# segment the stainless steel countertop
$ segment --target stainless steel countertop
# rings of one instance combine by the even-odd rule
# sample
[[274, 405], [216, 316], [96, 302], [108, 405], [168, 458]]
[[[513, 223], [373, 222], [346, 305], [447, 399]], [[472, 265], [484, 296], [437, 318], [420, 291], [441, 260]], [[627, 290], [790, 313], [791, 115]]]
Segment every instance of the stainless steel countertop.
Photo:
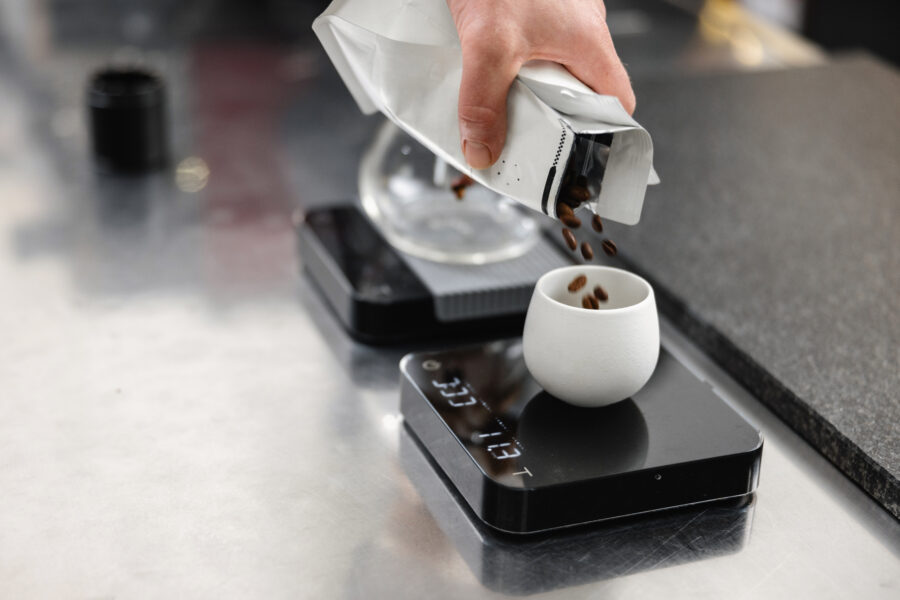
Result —
[[[138, 179], [103, 178], [90, 172], [79, 98], [85, 73], [108, 52], [90, 44], [55, 47], [51, 36], [0, 54], [0, 562], [0, 597], [495, 597], [481, 581], [495, 574], [474, 570], [426, 507], [399, 460], [398, 360], [410, 347], [377, 350], [350, 341], [300, 273], [289, 216], [293, 209], [353, 193], [356, 160], [377, 122], [359, 117], [346, 94], [314, 50], [232, 42], [170, 48], [151, 58], [171, 85], [174, 162], [181, 170]], [[545, 575], [546, 597], [792, 598], [896, 598], [900, 589], [900, 525], [664, 322], [662, 336], [671, 349], [766, 435], [760, 487], [738, 535], [681, 535], [712, 513], [683, 514], [684, 526], [657, 543], [622, 545], [629, 554], [586, 552]], [[647, 521], [638, 519], [608, 526], [629, 540], [646, 534]], [[605, 559], [627, 567], [615, 578], [593, 579]], [[439, 482], [426, 489], [440, 496]], [[502, 560], [483, 563], [501, 569]], [[252, 73], [254, 86], [241, 84]]]

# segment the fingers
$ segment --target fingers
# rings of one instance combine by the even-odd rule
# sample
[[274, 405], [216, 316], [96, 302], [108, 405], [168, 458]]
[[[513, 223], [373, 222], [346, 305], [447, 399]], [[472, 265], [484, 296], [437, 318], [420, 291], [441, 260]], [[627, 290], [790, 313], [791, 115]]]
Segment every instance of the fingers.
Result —
[[572, 46], [582, 51], [571, 53], [565, 63], [566, 68], [575, 76], [599, 94], [616, 96], [629, 114], [633, 114], [636, 106], [635, 95], [625, 68], [616, 52], [605, 24], [592, 31], [596, 34]]
[[506, 44], [496, 36], [483, 36], [477, 35], [462, 40], [463, 71], [459, 97], [458, 113], [462, 150], [467, 162], [475, 169], [487, 168], [495, 162], [501, 153], [506, 136], [507, 118], [507, 93], [522, 63], [511, 44]]

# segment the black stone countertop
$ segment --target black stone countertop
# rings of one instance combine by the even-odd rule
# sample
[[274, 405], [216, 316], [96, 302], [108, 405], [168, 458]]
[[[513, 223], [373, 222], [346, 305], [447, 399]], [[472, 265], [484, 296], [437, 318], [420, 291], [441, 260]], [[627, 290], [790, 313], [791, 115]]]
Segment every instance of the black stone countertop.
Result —
[[661, 309], [786, 422], [896, 516], [900, 517], [900, 166], [900, 76], [895, 70], [864, 56], [853, 56], [819, 67], [637, 83], [638, 119], [654, 136], [657, 169], [664, 183], [649, 190], [641, 223], [637, 227], [607, 226], [628, 264], [654, 282]]

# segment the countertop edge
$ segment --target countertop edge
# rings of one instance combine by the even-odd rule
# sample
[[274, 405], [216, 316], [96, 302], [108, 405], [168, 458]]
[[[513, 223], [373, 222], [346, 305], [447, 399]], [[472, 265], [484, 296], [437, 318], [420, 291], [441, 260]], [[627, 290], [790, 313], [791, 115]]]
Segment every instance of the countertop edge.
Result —
[[620, 255], [620, 260], [630, 269], [638, 273], [650, 282], [655, 291], [660, 312], [701, 349], [769, 409], [845, 475], [874, 499], [896, 519], [900, 520], [900, 481], [801, 398], [770, 373], [720, 331], [698, 315], [687, 305], [651, 275], [627, 258]]

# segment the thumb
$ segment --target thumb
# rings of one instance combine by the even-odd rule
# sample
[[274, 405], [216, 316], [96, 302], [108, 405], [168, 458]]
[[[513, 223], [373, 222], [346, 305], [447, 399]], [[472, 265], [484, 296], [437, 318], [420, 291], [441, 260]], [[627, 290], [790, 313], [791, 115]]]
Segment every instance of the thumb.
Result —
[[487, 43], [476, 37], [479, 41], [471, 43], [462, 42], [463, 67], [458, 106], [459, 127], [463, 153], [470, 166], [477, 169], [487, 168], [495, 162], [501, 153], [506, 136], [507, 120], [507, 94], [521, 64], [514, 54], [495, 38]]

